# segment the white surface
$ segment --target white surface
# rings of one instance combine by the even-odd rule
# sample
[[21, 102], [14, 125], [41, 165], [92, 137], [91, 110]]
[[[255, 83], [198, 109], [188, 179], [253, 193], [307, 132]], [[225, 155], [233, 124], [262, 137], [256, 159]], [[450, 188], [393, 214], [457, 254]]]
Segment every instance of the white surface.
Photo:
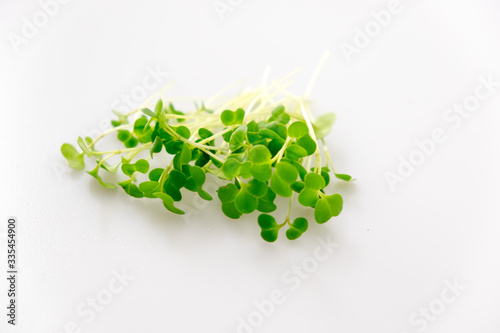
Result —
[[[410, 322], [410, 317], [421, 308], [440, 305], [440, 295], [450, 296], [445, 280], [468, 286], [426, 327], [425, 332], [500, 333], [499, 190], [499, 122], [500, 88], [455, 130], [442, 119], [446, 110], [475, 92], [479, 76], [500, 78], [500, 5], [498, 1], [472, 0], [402, 1], [402, 12], [348, 63], [339, 48], [342, 42], [352, 43], [356, 30], [371, 21], [370, 11], [386, 8], [389, 1], [243, 1], [220, 20], [211, 1], [154, 1], [72, 1], [60, 7], [58, 13], [15, 53], [7, 34], [21, 32], [24, 17], [30, 19], [41, 9], [37, 1], [2, 3], [0, 13], [1, 29], [0, 94], [2, 153], [1, 220], [13, 214], [19, 218], [20, 273], [18, 327], [9, 327], [2, 309], [0, 332], [64, 332], [67, 324], [75, 321], [80, 332], [237, 332], [238, 320], [257, 312], [254, 302], [269, 298], [272, 290], [282, 290], [284, 299], [254, 332], [360, 332], [387, 333], [418, 332], [425, 324]], [[176, 82], [166, 97], [208, 97], [231, 82], [258, 85], [266, 64], [272, 67], [271, 77], [278, 78], [303, 64], [291, 91], [302, 93], [315, 65], [327, 49], [332, 53], [314, 88], [315, 113], [335, 111], [339, 118], [328, 140], [338, 170], [355, 175], [357, 182], [336, 186], [345, 199], [344, 213], [324, 226], [312, 225], [299, 241], [289, 242], [283, 236], [273, 245], [261, 241], [255, 213], [237, 222], [225, 219], [216, 200], [206, 208], [198, 206], [187, 219], [166, 213], [161, 206], [130, 200], [120, 191], [101, 189], [91, 178], [81, 172], [57, 173], [55, 167], [65, 162], [58, 151], [62, 142], [72, 142], [86, 131], [98, 129], [100, 121], [110, 117], [112, 104], [140, 84], [151, 67], [170, 73], [161, 83]], [[417, 148], [414, 141], [426, 138], [439, 126], [449, 137], [392, 193], [383, 174], [397, 171], [399, 154], [406, 157]], [[135, 278], [89, 321], [77, 312], [81, 304], [101, 293], [113, 279], [113, 272], [124, 269]], [[332, 238], [339, 246], [294, 290], [286, 272], [302, 262], [311, 263], [319, 239]], [[1, 278], [1, 309], [6, 303], [6, 280]], [[0, 239], [2, 272], [6, 258], [4, 237]], [[6, 225], [2, 222], [0, 232], [5, 236]]]

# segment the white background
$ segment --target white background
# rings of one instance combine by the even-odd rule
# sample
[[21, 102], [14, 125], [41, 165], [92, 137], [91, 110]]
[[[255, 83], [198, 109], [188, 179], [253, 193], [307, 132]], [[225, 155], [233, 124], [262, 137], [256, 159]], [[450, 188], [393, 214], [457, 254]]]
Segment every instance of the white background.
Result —
[[[60, 5], [54, 16], [32, 36], [16, 46], [12, 36], [22, 37], [23, 26], [43, 11], [38, 1], [1, 2], [0, 11], [1, 204], [1, 268], [5, 272], [7, 216], [18, 217], [19, 271], [18, 326], [6, 325], [7, 283], [2, 272], [0, 301], [0, 332], [237, 332], [240, 319], [259, 318], [254, 301], [266, 303], [274, 289], [283, 291], [282, 302], [257, 326], [239, 332], [329, 332], [358, 333], [469, 332], [500, 333], [500, 308], [499, 143], [500, 87], [455, 129], [443, 118], [449, 108], [474, 94], [480, 76], [500, 82], [500, 2], [492, 0], [402, 0], [399, 13], [392, 16], [389, 24], [348, 60], [339, 47], [344, 43], [354, 44], [357, 29], [363, 29], [374, 20], [370, 12], [387, 8], [389, 1], [234, 1], [231, 10], [219, 15], [211, 1], [73, 1]], [[174, 82], [163, 98], [208, 97], [229, 84], [259, 85], [265, 66], [271, 65], [271, 78], [279, 78], [301, 65], [291, 90], [301, 95], [319, 59], [328, 50], [332, 51], [312, 94], [314, 113], [335, 112], [339, 118], [327, 142], [339, 171], [354, 175], [356, 182], [331, 187], [344, 196], [345, 206], [341, 216], [324, 225], [313, 225], [298, 241], [290, 242], [283, 236], [274, 244], [261, 241], [255, 213], [235, 222], [222, 216], [217, 198], [207, 207], [191, 201], [192, 213], [187, 219], [168, 213], [158, 204], [129, 199], [121, 190], [105, 190], [85, 173], [65, 170], [59, 150], [62, 142], [74, 142], [79, 135], [99, 129], [99, 122], [112, 116], [110, 110], [115, 102], [141, 84], [149, 68], [167, 72], [158, 87]], [[429, 138], [436, 127], [444, 130], [447, 138], [392, 192], [384, 175], [398, 170], [400, 155], [406, 158], [418, 149], [415, 141]], [[115, 273], [123, 270], [135, 278], [91, 319], [76, 312], [92, 298], [104, 294]], [[339, 246], [293, 290], [286, 278], [295, 264], [312, 263], [319, 239], [331, 239]], [[441, 294], [450, 295], [446, 281], [467, 287], [441, 310]], [[438, 314], [417, 324], [410, 319], [431, 305]]]

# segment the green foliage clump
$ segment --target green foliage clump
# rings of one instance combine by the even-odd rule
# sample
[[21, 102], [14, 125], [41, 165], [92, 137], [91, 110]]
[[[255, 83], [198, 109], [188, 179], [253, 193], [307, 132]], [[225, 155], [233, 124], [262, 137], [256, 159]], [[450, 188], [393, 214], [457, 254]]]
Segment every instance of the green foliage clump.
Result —
[[[81, 170], [85, 169], [84, 157], [96, 163], [93, 169], [87, 172], [106, 188], [120, 187], [129, 195], [135, 198], [146, 198], [161, 201], [165, 208], [176, 215], [186, 213], [175, 205], [181, 201], [185, 190], [194, 192], [205, 200], [213, 200], [212, 196], [203, 188], [208, 177], [219, 177], [224, 183], [217, 191], [223, 214], [232, 219], [239, 219], [245, 214], [259, 212], [258, 223], [261, 229], [261, 237], [268, 242], [274, 242], [278, 237], [280, 229], [286, 226], [286, 237], [291, 240], [299, 238], [308, 228], [308, 220], [301, 216], [291, 220], [292, 203], [295, 197], [299, 204], [312, 210], [315, 222], [321, 224], [340, 214], [343, 206], [342, 196], [338, 194], [326, 194], [326, 188], [330, 182], [330, 174], [343, 181], [352, 181], [349, 175], [335, 173], [324, 139], [330, 131], [335, 119], [333, 114], [322, 115], [315, 123], [304, 100], [288, 95], [277, 102], [269, 90], [259, 90], [239, 96], [225, 105], [235, 106], [231, 109], [209, 110], [203, 106], [187, 114], [174, 108], [173, 104], [165, 105], [159, 100], [154, 109], [143, 108], [124, 114], [114, 111], [118, 118], [112, 121], [112, 128], [95, 139], [88, 138], [76, 140], [81, 151], [65, 142], [60, 149], [72, 169]], [[104, 137], [111, 134], [124, 146], [117, 150], [99, 151], [94, 147]], [[271, 214], [277, 210], [276, 201], [277, 196], [290, 199], [286, 218], [279, 224]], [[154, 169], [150, 164], [158, 155], [170, 155], [168, 165]], [[103, 181], [102, 173], [119, 173], [123, 179], [114, 183]]]

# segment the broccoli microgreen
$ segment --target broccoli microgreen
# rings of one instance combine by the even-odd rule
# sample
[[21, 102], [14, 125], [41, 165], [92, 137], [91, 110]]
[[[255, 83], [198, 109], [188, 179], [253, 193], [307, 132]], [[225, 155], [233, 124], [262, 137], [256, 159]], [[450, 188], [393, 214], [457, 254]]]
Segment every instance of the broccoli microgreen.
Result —
[[[87, 172], [106, 188], [120, 187], [129, 195], [136, 198], [147, 198], [161, 201], [165, 208], [174, 214], [185, 214], [174, 204], [182, 200], [184, 190], [195, 192], [204, 200], [213, 200], [212, 196], [203, 188], [208, 177], [218, 177], [227, 183], [216, 190], [223, 213], [233, 220], [256, 211], [260, 212], [257, 220], [261, 230], [261, 236], [265, 241], [274, 242], [278, 237], [280, 229], [287, 226], [286, 236], [290, 241], [299, 238], [308, 228], [308, 220], [304, 217], [297, 217], [291, 222], [292, 202], [298, 202], [301, 206], [312, 208], [315, 221], [321, 224], [340, 214], [344, 205], [341, 194], [326, 194], [326, 188], [330, 181], [330, 174], [341, 181], [352, 181], [351, 176], [335, 172], [324, 138], [330, 131], [335, 119], [335, 114], [325, 114], [314, 120], [305, 98], [296, 97], [284, 91], [280, 81], [240, 95], [217, 108], [206, 109], [204, 102], [192, 112], [183, 112], [175, 108], [172, 103], [165, 103], [160, 99], [152, 109], [142, 108], [124, 114], [113, 110], [118, 118], [111, 122], [113, 127], [95, 138], [78, 138], [76, 147], [67, 143], [62, 144], [61, 152], [72, 169], [85, 170], [85, 158], [95, 165]], [[279, 224], [271, 214], [277, 207], [275, 201], [278, 196], [290, 199], [286, 218]], [[123, 148], [115, 150], [97, 150], [96, 145], [107, 135], [115, 136]], [[170, 156], [168, 164], [154, 169], [150, 164], [162, 155]], [[103, 180], [104, 173], [117, 173], [118, 182], [110, 182]]]

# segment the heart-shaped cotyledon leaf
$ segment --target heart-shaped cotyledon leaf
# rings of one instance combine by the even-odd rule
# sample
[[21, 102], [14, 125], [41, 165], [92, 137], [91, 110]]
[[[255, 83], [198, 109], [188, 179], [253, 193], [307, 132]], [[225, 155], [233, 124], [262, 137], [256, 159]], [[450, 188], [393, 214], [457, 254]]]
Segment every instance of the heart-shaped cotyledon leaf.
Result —
[[334, 194], [330, 195], [324, 196], [317, 201], [315, 208], [314, 214], [316, 222], [321, 224], [326, 222], [332, 218], [332, 217], [337, 216], [341, 213], [343, 206], [343, 200], [341, 194]]
[[201, 168], [197, 166], [192, 166], [188, 164], [183, 165], [183, 172], [186, 176], [186, 181], [184, 187], [190, 191], [197, 192], [202, 199], [207, 200], [211, 200], [213, 199], [211, 195], [205, 191], [202, 187], [206, 179], [206, 175]]
[[266, 194], [258, 198], [258, 201], [257, 210], [263, 213], [269, 213], [274, 211], [278, 208], [277, 207], [274, 203], [275, 197], [276, 199], [276, 195], [269, 186], [268, 188], [267, 186], [267, 190]]
[[295, 219], [293, 223], [291, 223], [289, 228], [286, 232], [286, 235], [289, 240], [294, 240], [300, 237], [308, 228], [308, 223], [307, 219], [302, 217], [299, 217]]
[[292, 196], [293, 191], [291, 185], [297, 180], [298, 176], [298, 172], [296, 168], [292, 164], [285, 162], [278, 162], [275, 167], [275, 171], [271, 178], [271, 183], [270, 181], [271, 189], [278, 195], [284, 197], [288, 197]]
[[275, 121], [284, 125], [288, 124], [290, 120], [290, 116], [289, 114], [285, 112], [285, 109], [283, 105], [277, 105], [272, 111], [272, 115], [269, 119], [268, 121], [271, 122]]
[[236, 207], [234, 202], [235, 198], [239, 191], [235, 184], [231, 183], [221, 187], [217, 190], [219, 198], [222, 204], [222, 210], [224, 214], [230, 218], [234, 219], [238, 219], [242, 214]]
[[123, 163], [121, 167], [122, 172], [126, 175], [130, 176], [137, 171], [144, 174], [148, 172], [149, 168], [149, 163], [147, 160], [143, 159], [139, 159], [134, 163], [133, 164], [127, 163]]
[[264, 182], [268, 181], [271, 177], [273, 173], [271, 165], [271, 154], [267, 147], [263, 145], [256, 145], [251, 148], [249, 152], [249, 158], [251, 162], [250, 171], [253, 177], [258, 180]]
[[248, 214], [252, 212], [258, 208], [259, 204], [259, 201], [262, 197], [262, 201], [268, 201], [269, 197], [267, 196], [268, 192], [268, 188], [267, 183], [252, 179], [246, 184], [241, 184], [241, 188], [235, 198], [235, 208], [243, 214]]
[[66, 143], [64, 143], [61, 147], [61, 151], [62, 155], [66, 158], [69, 168], [70, 167], [76, 170], [83, 170], [85, 167], [83, 156], [83, 153], [78, 153], [78, 152], [75, 147], [70, 144]]
[[222, 167], [222, 171], [227, 179], [232, 179], [235, 177], [240, 176], [246, 179], [253, 177], [250, 172], [251, 162], [249, 161], [241, 162], [234, 158], [227, 158]]
[[285, 224], [279, 225], [278, 225], [274, 217], [268, 214], [261, 214], [258, 218], [258, 223], [261, 229], [261, 236], [265, 241], [269, 242], [273, 242], [277, 240], [279, 231], [281, 227]]
[[238, 108], [236, 111], [226, 110], [222, 112], [220, 118], [222, 123], [226, 126], [228, 126], [236, 124], [242, 124], [245, 115], [245, 111], [241, 108]]
[[163, 187], [165, 193], [169, 195], [175, 201], [179, 201], [183, 198], [180, 190], [186, 183], [186, 178], [185, 174], [177, 170], [172, 170], [168, 175]]
[[300, 191], [298, 198], [299, 203], [303, 205], [303, 206], [307, 206], [314, 207], [318, 200], [319, 196], [318, 192], [324, 188], [326, 184], [324, 178], [320, 174], [316, 173], [308, 173], [305, 177], [304, 185], [305, 183], [305, 188]]

